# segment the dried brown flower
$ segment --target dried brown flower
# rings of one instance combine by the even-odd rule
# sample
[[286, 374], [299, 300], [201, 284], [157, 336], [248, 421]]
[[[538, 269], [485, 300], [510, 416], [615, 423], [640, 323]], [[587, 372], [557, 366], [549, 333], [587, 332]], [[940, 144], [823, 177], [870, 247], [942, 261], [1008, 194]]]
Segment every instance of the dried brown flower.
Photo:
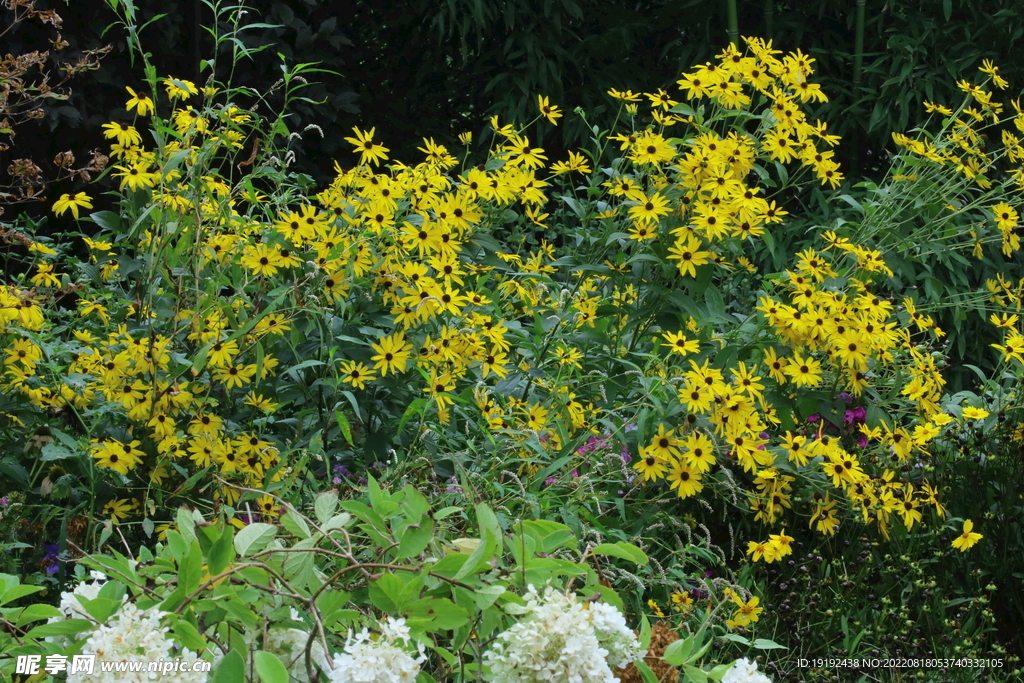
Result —
[[[647, 654], [643, 660], [654, 673], [658, 681], [663, 683], [677, 681], [679, 674], [678, 669], [664, 662], [661, 658], [669, 644], [679, 639], [679, 635], [659, 622], [653, 625], [651, 632], [651, 639]], [[613, 673], [623, 683], [643, 683], [643, 678], [633, 662], [626, 667], [616, 668]]]

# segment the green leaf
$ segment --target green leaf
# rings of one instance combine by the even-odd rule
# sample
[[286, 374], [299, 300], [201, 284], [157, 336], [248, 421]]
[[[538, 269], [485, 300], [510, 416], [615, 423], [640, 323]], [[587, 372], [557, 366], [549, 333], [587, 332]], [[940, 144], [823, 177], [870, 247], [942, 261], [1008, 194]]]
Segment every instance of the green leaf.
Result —
[[696, 683], [707, 683], [708, 678], [705, 672], [699, 668], [687, 665], [682, 667], [684, 673], [687, 677], [687, 680]]
[[680, 666], [687, 660], [693, 645], [692, 636], [683, 639], [679, 639], [669, 644], [665, 649], [662, 656], [662, 660], [671, 665], [676, 667]]
[[202, 571], [202, 552], [198, 540], [193, 540], [190, 549], [179, 566], [178, 581], [178, 585], [184, 592], [186, 596], [197, 590], [200, 584]]
[[13, 621], [15, 625], [20, 627], [32, 622], [45, 619], [56, 618], [63, 618], [63, 613], [55, 607], [51, 605], [41, 604], [33, 604], [19, 611], [7, 616], [8, 620]]
[[727, 671], [734, 666], [732, 662], [727, 664], [720, 664], [712, 668], [707, 674], [710, 679], [718, 681], [722, 679]]
[[207, 644], [194, 625], [184, 618], [179, 616], [173, 623], [171, 630], [175, 637], [176, 642], [194, 651], [198, 652], [204, 650]]
[[336, 409], [334, 412], [339, 429], [341, 433], [350, 445], [355, 445], [351, 434], [351, 429], [349, 421], [342, 411]]
[[209, 678], [209, 683], [236, 683], [246, 680], [245, 671], [245, 660], [242, 654], [236, 649], [232, 649], [221, 661], [218, 665], [212, 672]]
[[246, 557], [267, 548], [274, 538], [277, 532], [277, 527], [271, 524], [263, 523], [252, 523], [237, 532], [234, 537], [234, 547], [239, 556]]
[[255, 655], [255, 666], [260, 678], [263, 683], [289, 683], [289, 675], [285, 666], [277, 656], [271, 653], [263, 651], [258, 651]]
[[410, 524], [400, 531], [399, 544], [396, 555], [396, 559], [406, 559], [421, 554], [433, 537], [434, 521], [428, 517], [422, 517], [420, 524]]
[[[284, 575], [286, 580], [291, 581], [300, 586], [309, 586], [315, 578], [315, 552], [292, 552], [287, 554], [284, 564]], [[294, 545], [293, 549], [310, 549], [316, 546], [316, 539], [305, 539]]]
[[309, 539], [311, 536], [310, 528], [303, 517], [292, 510], [289, 510], [280, 517], [281, 525], [290, 533], [303, 539]]
[[766, 650], [771, 649], [788, 649], [787, 647], [776, 643], [773, 640], [758, 638], [753, 641], [753, 646], [758, 649]]
[[410, 605], [408, 613], [408, 622], [411, 627], [420, 626], [429, 632], [433, 632], [456, 629], [469, 622], [469, 614], [467, 610], [457, 605], [447, 598], [423, 598]]
[[739, 643], [746, 646], [751, 645], [750, 640], [738, 634], [728, 633], [721, 636], [724, 639]]
[[22, 585], [15, 585], [5, 591], [0, 599], [0, 605], [4, 605], [20, 598], [37, 592], [43, 589], [41, 586]]
[[109, 211], [102, 211], [90, 214], [91, 219], [102, 228], [112, 233], [119, 233], [121, 230], [120, 216], [116, 213]]
[[403, 595], [406, 585], [399, 577], [393, 574], [386, 573], [369, 585], [369, 597], [374, 606], [383, 611], [392, 613], [400, 611], [399, 607], [403, 602]]
[[474, 601], [478, 609], [485, 610], [491, 606], [500, 596], [506, 592], [506, 587], [499, 585], [489, 585], [473, 591], [473, 595]]
[[642, 659], [634, 662], [635, 665], [644, 683], [658, 683], [658, 679], [656, 675], [646, 663]]
[[606, 555], [628, 560], [639, 565], [646, 565], [649, 561], [647, 555], [635, 545], [622, 541], [613, 544], [607, 543], [600, 544], [591, 550], [591, 554]]
[[316, 497], [314, 509], [317, 518], [321, 524], [326, 524], [334, 514], [338, 505], [338, 492], [331, 490], [321, 493]]
[[221, 534], [213, 544], [211, 548], [207, 559], [208, 571], [211, 577], [218, 575], [225, 570], [234, 558], [235, 551], [233, 545], [234, 531], [234, 527], [230, 525], [226, 525], [222, 530]]
[[69, 619], [48, 624], [38, 626], [30, 630], [25, 636], [26, 639], [73, 635], [92, 628], [96, 625], [88, 619]]
[[42, 461], [51, 461], [60, 460], [72, 457], [76, 454], [65, 447], [54, 444], [47, 444], [42, 447], [40, 459]]

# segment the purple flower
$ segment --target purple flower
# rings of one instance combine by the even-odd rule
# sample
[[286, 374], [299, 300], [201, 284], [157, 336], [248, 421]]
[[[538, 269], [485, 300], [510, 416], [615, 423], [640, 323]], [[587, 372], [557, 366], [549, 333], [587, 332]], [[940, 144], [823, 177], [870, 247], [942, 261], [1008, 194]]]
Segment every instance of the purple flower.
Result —
[[45, 544], [44, 547], [46, 554], [42, 560], [46, 573], [50, 575], [57, 573], [59, 566], [59, 544]]
[[554, 484], [556, 480], [555, 479], [554, 477], [547, 477], [549, 478], [545, 479], [544, 485], [546, 486], [550, 486]]
[[812, 414], [806, 418], [806, 422], [812, 423], [817, 421], [821, 419], [821, 416], [818, 414]]
[[853, 401], [853, 396], [846, 392], [840, 392], [835, 398], [841, 399], [848, 404]]
[[3, 496], [0, 500], [0, 507], [6, 508], [9, 507], [9, 501], [7, 496]]
[[339, 477], [335, 476], [332, 480], [332, 484], [337, 485], [341, 485], [344, 481]]
[[622, 459], [624, 463], [629, 463], [632, 459], [630, 454], [628, 451], [627, 447], [624, 443], [621, 448], [620, 454]]
[[862, 434], [858, 435], [856, 442], [860, 448], [865, 448], [868, 444], [868, 440], [866, 436]]
[[866, 418], [866, 408], [859, 406], [850, 410], [846, 410], [844, 416], [844, 423], [848, 424], [858, 422], [864, 422]]

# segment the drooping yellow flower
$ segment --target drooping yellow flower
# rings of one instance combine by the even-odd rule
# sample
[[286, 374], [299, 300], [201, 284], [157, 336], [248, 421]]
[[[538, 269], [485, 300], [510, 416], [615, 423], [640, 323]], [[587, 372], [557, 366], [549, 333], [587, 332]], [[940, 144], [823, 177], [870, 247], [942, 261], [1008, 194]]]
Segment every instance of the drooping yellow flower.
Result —
[[54, 204], [52, 208], [55, 215], [61, 215], [70, 209], [75, 219], [79, 219], [79, 208], [92, 209], [91, 197], [83, 192], [72, 194], [63, 194]]
[[130, 93], [131, 97], [126, 104], [126, 110], [131, 112], [134, 108], [140, 116], [146, 116], [147, 114], [155, 112], [155, 105], [148, 95], [136, 93], [132, 88], [126, 86], [126, 90]]
[[548, 98], [544, 96], [538, 95], [538, 107], [541, 114], [553, 125], [557, 125], [557, 119], [563, 116], [562, 112], [558, 108], [557, 106], [550, 104]]

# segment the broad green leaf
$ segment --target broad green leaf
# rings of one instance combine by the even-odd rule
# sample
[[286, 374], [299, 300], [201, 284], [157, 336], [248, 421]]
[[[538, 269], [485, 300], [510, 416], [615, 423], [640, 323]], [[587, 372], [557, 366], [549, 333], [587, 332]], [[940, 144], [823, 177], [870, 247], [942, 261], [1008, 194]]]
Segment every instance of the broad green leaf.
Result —
[[255, 655], [255, 666], [260, 679], [264, 683], [289, 683], [289, 675], [286, 667], [276, 655], [265, 651], [258, 651]]
[[24, 637], [28, 639], [72, 635], [87, 630], [91, 629], [96, 625], [88, 619], [68, 619], [50, 624], [46, 624], [38, 626], [30, 630]]
[[34, 621], [53, 618], [63, 618], [63, 613], [55, 607], [51, 605], [41, 604], [34, 604], [20, 610], [16, 610], [6, 616], [7, 619], [14, 622], [16, 626], [23, 626]]
[[635, 662], [634, 663], [644, 683], [659, 683], [657, 676], [645, 662], [642, 659]]
[[331, 490], [319, 494], [316, 498], [314, 508], [316, 517], [321, 524], [326, 524], [334, 514], [338, 505], [338, 492]]
[[246, 557], [267, 548], [277, 534], [277, 527], [271, 524], [263, 523], [252, 523], [238, 531], [234, 537], [234, 547], [239, 556]]
[[758, 638], [753, 641], [753, 646], [758, 649], [766, 650], [771, 649], [788, 649], [788, 647], [778, 644], [771, 640], [767, 639]]
[[682, 669], [687, 678], [687, 681], [691, 681], [694, 683], [706, 683], [708, 677], [704, 671], [694, 666], [684, 665]]
[[606, 555], [628, 560], [639, 565], [646, 565], [649, 560], [646, 554], [639, 548], [632, 544], [622, 541], [613, 544], [609, 543], [600, 544], [591, 550], [592, 554]]
[[10, 602], [42, 590], [42, 587], [38, 586], [24, 585], [15, 585], [5, 591], [0, 599], [0, 605], [5, 605]]
[[213, 544], [211, 548], [207, 559], [208, 571], [211, 577], [219, 574], [225, 570], [234, 558], [235, 552], [233, 543], [234, 533], [234, 527], [230, 525], [226, 525], [221, 531], [221, 534]]
[[303, 539], [309, 539], [311, 536], [310, 528], [302, 516], [289, 509], [287, 512], [280, 517], [281, 525], [290, 533]]
[[236, 649], [232, 649], [220, 662], [212, 672], [209, 678], [209, 683], [238, 683], [246, 680], [245, 671], [245, 660], [242, 654]]

